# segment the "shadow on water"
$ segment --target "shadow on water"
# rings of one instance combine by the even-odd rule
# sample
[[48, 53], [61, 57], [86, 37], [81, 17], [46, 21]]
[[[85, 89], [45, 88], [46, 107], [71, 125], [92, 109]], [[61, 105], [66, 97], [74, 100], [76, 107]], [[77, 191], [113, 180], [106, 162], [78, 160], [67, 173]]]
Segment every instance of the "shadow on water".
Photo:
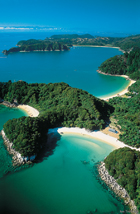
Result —
[[[30, 212], [26, 211], [27, 212], [23, 212], [21, 211], [19, 212], [15, 209], [14, 208], [11, 212], [11, 209], [10, 209], [6, 206], [5, 205], [1, 211], [1, 214], [30, 214]], [[95, 214], [93, 213], [100, 214], [117, 214], [122, 212], [120, 211], [121, 212], [116, 211], [118, 212], [114, 211], [108, 212], [98, 212], [96, 208], [94, 211], [89, 211], [84, 214]], [[128, 213], [124, 211], [123, 213]]]
[[35, 162], [36, 163], [40, 163], [45, 160], [51, 155], [53, 155], [54, 151], [56, 147], [57, 146], [58, 146], [57, 142], [61, 139], [61, 135], [59, 133], [55, 132], [56, 133], [52, 133], [48, 134], [48, 136], [46, 142], [45, 142], [43, 147], [41, 151], [38, 155], [33, 163], [27, 163], [23, 165], [19, 166], [13, 166], [12, 160], [12, 156], [10, 155], [9, 154], [3, 142], [2, 136], [0, 136], [0, 163], [1, 161], [0, 168], [0, 179], [1, 179], [5, 176], [10, 175], [8, 174], [14, 173], [19, 171], [24, 170], [28, 168], [33, 166]]
[[35, 163], [40, 163], [48, 158], [49, 156], [54, 154], [54, 152], [55, 148], [59, 145], [58, 144], [57, 142], [61, 139], [61, 135], [59, 133], [55, 132], [56, 133], [49, 133], [47, 137], [47, 142], [45, 143], [44, 144], [43, 148], [36, 158], [34, 162]]
[[15, 209], [17, 208], [12, 208], [12, 211], [11, 208], [7, 208], [9, 207], [5, 205], [5, 207], [4, 205], [0, 212], [2, 214], [29, 214], [31, 213], [27, 211], [25, 212], [20, 211], [20, 212]]

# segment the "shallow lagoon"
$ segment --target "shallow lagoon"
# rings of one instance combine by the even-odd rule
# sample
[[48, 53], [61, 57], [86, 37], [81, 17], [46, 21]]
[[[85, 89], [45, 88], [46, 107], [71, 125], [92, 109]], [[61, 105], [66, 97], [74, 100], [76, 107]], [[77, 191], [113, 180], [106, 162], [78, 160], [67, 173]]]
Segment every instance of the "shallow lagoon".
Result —
[[[89, 211], [93, 211], [97, 209], [99, 213], [109, 213], [113, 210], [113, 213], [119, 213], [120, 211], [125, 209], [123, 204], [114, 197], [113, 197], [109, 191], [104, 189], [97, 179], [95, 164], [99, 161], [103, 160], [114, 148], [114, 147], [89, 137], [73, 134], [64, 134], [61, 136], [56, 133], [55, 138], [57, 140], [56, 146], [53, 152], [49, 157], [45, 158], [41, 162], [36, 164], [32, 167], [16, 172], [10, 173], [0, 178], [0, 207], [1, 213], [30, 214], [60, 214], [64, 213], [71, 214], [71, 213], [78, 214], [85, 214]], [[3, 159], [2, 159], [0, 168], [2, 174], [2, 170], [12, 171], [11, 158], [3, 147], [1, 138], [1, 150]], [[12, 113], [11, 109], [5, 107], [8, 114]], [[84, 165], [83, 160], [88, 163]], [[52, 143], [54, 141], [54, 135], [52, 139]]]
[[[58, 137], [57, 145], [52, 155], [30, 168], [15, 172], [12, 166], [11, 158], [4, 147], [2, 138], [0, 138], [0, 199], [0, 209], [1, 213], [28, 214], [76, 214], [84, 214], [90, 211], [99, 210], [95, 213], [119, 213], [125, 209], [123, 204], [111, 195], [109, 191], [104, 189], [102, 185], [97, 181], [94, 164], [98, 161], [103, 160], [114, 148], [109, 145], [103, 143], [84, 136], [74, 135], [64, 135], [60, 138]], [[118, 49], [106, 48], [89, 48], [77, 47], [65, 52], [45, 52], [21, 53], [11, 54], [6, 57], [0, 54], [1, 72], [1, 81], [5, 81], [12, 80], [12, 81], [23, 80], [30, 83], [35, 82], [43, 83], [56, 82], [65, 82], [74, 87], [83, 89], [96, 96], [108, 96], [118, 92], [126, 87], [129, 83], [124, 78], [107, 76], [96, 73], [98, 66], [105, 60], [118, 54], [122, 54]], [[0, 106], [0, 129], [2, 129], [3, 124], [9, 119], [26, 115], [26, 113], [21, 111]], [[1, 50], [15, 46], [18, 41], [25, 38], [19, 38], [18, 34], [8, 35], [2, 38], [0, 45]], [[87, 164], [82, 164], [83, 159], [90, 162]], [[26, 39], [32, 38], [29, 34]], [[4, 176], [2, 175], [6, 173], [10, 173]], [[41, 38], [39, 34], [38, 39]]]

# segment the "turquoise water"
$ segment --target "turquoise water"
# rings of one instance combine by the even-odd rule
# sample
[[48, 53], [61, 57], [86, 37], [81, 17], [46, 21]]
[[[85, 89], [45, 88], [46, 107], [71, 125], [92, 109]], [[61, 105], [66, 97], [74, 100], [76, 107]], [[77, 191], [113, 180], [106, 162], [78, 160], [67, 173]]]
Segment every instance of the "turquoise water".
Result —
[[[36, 164], [31, 168], [14, 173], [4, 177], [0, 182], [1, 198], [2, 204], [0, 205], [0, 209], [6, 213], [35, 214], [74, 214], [85, 214], [89, 211], [93, 211], [97, 208], [97, 213], [119, 213], [125, 209], [124, 205], [114, 197], [113, 197], [109, 191], [103, 188], [103, 187], [97, 179], [95, 171], [95, 164], [96, 162], [104, 159], [114, 148], [97, 140], [85, 136], [64, 134], [57, 142], [57, 145], [52, 155], [45, 159], [40, 163]], [[86, 161], [90, 163], [85, 164], [81, 161]]]
[[51, 52], [41, 52], [19, 53], [13, 53], [4, 58], [0, 58], [1, 70], [1, 81], [6, 81], [10, 80], [15, 81], [22, 80], [26, 81], [30, 83], [36, 82], [41, 83], [45, 83], [66, 82], [71, 86], [85, 90], [94, 95], [98, 97], [107, 96], [117, 93], [127, 87], [129, 81], [124, 78], [120, 77], [116, 77], [103, 75], [97, 73], [96, 71], [102, 62], [111, 57], [122, 54], [118, 49], [111, 48], [81, 47], [73, 47], [70, 51], [66, 51], [58, 52], [59, 51]]
[[2, 130], [3, 126], [4, 123], [10, 119], [22, 117], [20, 116], [28, 116], [28, 114], [24, 111], [20, 109], [16, 108], [9, 108], [5, 106], [0, 104], [0, 130]]
[[[19, 109], [13, 108], [9, 108], [3, 105], [0, 105], [0, 130], [4, 129], [3, 128], [3, 124], [10, 119], [22, 117], [20, 116], [27, 116], [27, 113], [24, 111]], [[14, 170], [12, 164], [11, 160], [11, 156], [9, 156], [9, 155], [3, 144], [3, 140], [1, 136], [0, 137], [0, 179], [4, 174], [8, 174], [7, 173]]]
[[[114, 148], [97, 140], [78, 135], [68, 135], [64, 134], [60, 139], [58, 135], [57, 145], [52, 155], [30, 168], [16, 172], [12, 165], [11, 158], [4, 147], [2, 138], [0, 136], [0, 213], [3, 214], [75, 214], [85, 214], [89, 211], [99, 210], [95, 213], [119, 213], [125, 209], [124, 205], [113, 196], [110, 191], [106, 190], [100, 183], [96, 176], [96, 171], [95, 164], [99, 161], [103, 160]], [[107, 48], [76, 47], [64, 52], [44, 52], [18, 53], [10, 54], [7, 56], [0, 54], [0, 67], [1, 81], [5, 81], [12, 80], [12, 81], [23, 80], [30, 83], [35, 82], [41, 83], [58, 82], [65, 82], [74, 87], [83, 89], [96, 96], [107, 96], [113, 93], [117, 93], [125, 88], [128, 83], [124, 78], [107, 76], [99, 74], [96, 71], [101, 63], [108, 58], [122, 53], [117, 49]], [[16, 45], [19, 40], [24, 39], [35, 38], [28, 34], [20, 35], [15, 33], [11, 34], [1, 34], [0, 47], [0, 51], [4, 50]], [[18, 109], [13, 109], [0, 105], [0, 131], [5, 122], [10, 119], [20, 117], [28, 114]], [[45, 35], [38, 34], [38, 38], [45, 39]], [[89, 161], [89, 164], [83, 164], [82, 160]]]

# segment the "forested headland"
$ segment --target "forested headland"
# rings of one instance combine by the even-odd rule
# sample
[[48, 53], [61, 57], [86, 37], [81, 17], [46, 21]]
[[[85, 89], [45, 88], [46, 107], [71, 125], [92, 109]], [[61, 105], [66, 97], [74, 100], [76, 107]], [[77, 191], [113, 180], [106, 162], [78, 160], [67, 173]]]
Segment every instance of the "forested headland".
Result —
[[116, 119], [116, 126], [120, 129], [121, 133], [120, 136], [120, 140], [127, 144], [132, 146], [136, 146], [138, 149], [140, 146], [140, 49], [138, 48], [137, 48], [130, 52], [131, 53], [126, 53], [123, 55], [116, 56], [107, 60], [101, 64], [102, 65], [98, 68], [103, 72], [109, 74], [123, 74], [127, 75], [131, 78], [137, 80], [137, 82], [133, 84], [133, 85], [129, 87], [129, 92], [126, 97], [126, 98], [119, 97], [115, 97], [109, 100], [109, 102], [114, 108], [115, 109], [111, 116], [115, 119]]
[[6, 54], [12, 53], [15, 52], [22, 52], [20, 51], [24, 52], [37, 51], [58, 51], [69, 50], [69, 47], [65, 44], [63, 42], [59, 42], [55, 41], [56, 42], [43, 40], [29, 39], [31, 40], [24, 41], [26, 40], [19, 41], [17, 45], [19, 47], [13, 47], [8, 50], [4, 50], [3, 53]]
[[[117, 74], [121, 75], [124, 74], [128, 76], [133, 79], [138, 80], [134, 84], [129, 87], [129, 91], [125, 97], [116, 97], [109, 99], [109, 103], [114, 107], [114, 111], [111, 116], [116, 122], [116, 126], [121, 132], [119, 139], [126, 144], [131, 145], [129, 146], [140, 148], [140, 48], [134, 48], [130, 53], [126, 53], [123, 55], [113, 57], [103, 62], [99, 68], [103, 73], [110, 74]], [[110, 153], [104, 161], [105, 162], [105, 166], [108, 171], [110, 175], [117, 179], [117, 183], [126, 189], [131, 199], [134, 199], [136, 205], [140, 212], [140, 152], [136, 151], [137, 150], [132, 150], [126, 147], [127, 148], [121, 148]]]
[[109, 37], [93, 36], [89, 34], [80, 35], [76, 34], [71, 34], [73, 35], [67, 34], [63, 34], [65, 35], [54, 35], [49, 38], [51, 40], [58, 41], [62, 41], [66, 44], [73, 45], [86, 45], [105, 46], [114, 47], [118, 47], [123, 50], [125, 51], [129, 51], [134, 48], [137, 47], [139, 47], [140, 49], [140, 35], [136, 35], [127, 37]]
[[47, 130], [51, 128], [63, 126], [70, 127], [78, 127], [93, 130], [101, 129], [105, 126], [106, 122], [109, 118], [110, 114], [114, 111], [114, 107], [106, 102], [95, 97], [87, 92], [80, 89], [70, 87], [67, 83], [43, 84], [29, 84], [22, 81], [14, 82], [14, 84], [10, 81], [6, 83], [0, 83], [0, 97], [3, 99], [12, 103], [16, 99], [18, 103], [27, 104], [38, 109], [40, 113], [38, 118], [23, 118], [10, 120], [4, 124], [4, 131], [11, 142], [13, 142], [15, 149], [20, 152], [25, 156], [28, 155], [30, 156], [36, 154], [42, 147], [46, 137], [47, 137]]
[[3, 54], [8, 54], [13, 52], [26, 51], [46, 51], [63, 50], [67, 50], [74, 45], [80, 45], [85, 46], [83, 45], [96, 46], [101, 46], [118, 47], [123, 50], [125, 51], [129, 51], [136, 47], [140, 47], [140, 35], [131, 36], [123, 38], [113, 37], [109, 37], [93, 36], [89, 34], [77, 35], [79, 34], [63, 34], [61, 35], [54, 35], [50, 37], [43, 40], [30, 39], [26, 41], [26, 40], [19, 41], [17, 44], [18, 47], [13, 47], [8, 50], [3, 50]]
[[140, 212], [140, 152], [124, 147], [126, 148], [117, 149], [110, 153], [104, 161], [105, 162], [105, 166], [111, 176], [112, 176], [116, 179], [118, 184], [119, 184], [126, 189], [131, 199], [134, 200], [136, 205]]
[[140, 48], [135, 48], [129, 53], [127, 52], [122, 55], [118, 55], [108, 59], [104, 62], [103, 62], [99, 68], [100, 71], [104, 73], [116, 75], [116, 74], [121, 75], [127, 75], [131, 78], [137, 80], [139, 80], [140, 78]]

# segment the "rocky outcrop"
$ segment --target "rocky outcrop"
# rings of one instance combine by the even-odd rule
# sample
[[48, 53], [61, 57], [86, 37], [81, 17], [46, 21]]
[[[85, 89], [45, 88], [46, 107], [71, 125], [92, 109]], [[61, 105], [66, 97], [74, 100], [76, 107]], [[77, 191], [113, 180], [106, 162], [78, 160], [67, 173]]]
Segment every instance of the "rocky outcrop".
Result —
[[28, 157], [21, 156], [21, 154], [13, 149], [13, 143], [9, 141], [9, 140], [6, 136], [4, 130], [2, 130], [1, 133], [2, 137], [4, 141], [4, 143], [6, 146], [9, 153], [9, 154], [13, 155], [12, 160], [13, 158], [13, 163], [14, 167], [16, 165], [21, 165], [27, 163], [31, 163], [36, 157], [36, 155], [30, 156], [31, 157], [26, 156]]
[[3, 101], [2, 104], [8, 107], [13, 107], [13, 108], [18, 106], [19, 105], [15, 102], [11, 104], [11, 103], [7, 101]]
[[6, 54], [7, 56], [8, 52], [7, 50], [3, 50], [2, 52], [5, 56]]
[[110, 188], [110, 190], [111, 188], [113, 192], [114, 191], [116, 195], [117, 195], [124, 200], [124, 203], [130, 207], [131, 213], [135, 214], [138, 213], [139, 213], [136, 206], [135, 207], [134, 201], [130, 199], [130, 197], [125, 189], [120, 186], [114, 178], [110, 175], [109, 174], [105, 167], [105, 163], [103, 162], [100, 163], [102, 164], [98, 166], [98, 171], [101, 178]]

